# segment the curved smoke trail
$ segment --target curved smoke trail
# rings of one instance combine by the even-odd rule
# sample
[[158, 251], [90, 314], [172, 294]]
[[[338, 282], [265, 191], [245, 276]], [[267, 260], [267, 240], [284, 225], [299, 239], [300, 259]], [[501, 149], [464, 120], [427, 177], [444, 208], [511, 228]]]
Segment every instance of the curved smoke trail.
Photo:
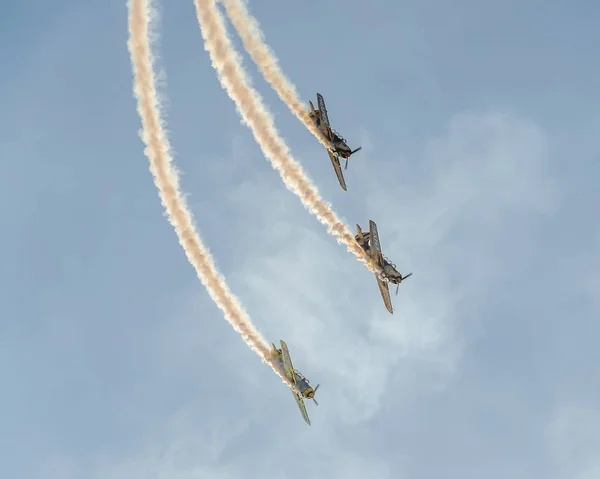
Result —
[[285, 75], [279, 66], [277, 58], [267, 45], [257, 19], [252, 16], [243, 0], [221, 0], [226, 12], [242, 41], [244, 48], [250, 55], [265, 79], [273, 88], [283, 102], [287, 105], [290, 110], [325, 147], [329, 149], [329, 143], [311, 119], [308, 111], [300, 100], [295, 86]]
[[357, 243], [351, 231], [337, 216], [330, 206], [320, 196], [317, 190], [301, 167], [291, 156], [289, 149], [276, 130], [272, 116], [266, 109], [258, 93], [249, 85], [237, 54], [230, 41], [221, 15], [214, 0], [195, 0], [196, 11], [205, 46], [210, 55], [213, 67], [217, 72], [221, 84], [235, 104], [243, 120], [251, 129], [256, 140], [267, 158], [279, 172], [287, 187], [298, 196], [305, 207], [318, 218], [320, 222], [326, 225], [329, 232], [374, 273], [381, 274], [380, 269]]
[[172, 163], [169, 143], [165, 133], [160, 115], [160, 104], [156, 89], [149, 35], [149, 28], [152, 18], [149, 0], [130, 0], [128, 4], [129, 14], [129, 38], [128, 43], [134, 75], [134, 93], [137, 100], [137, 107], [143, 126], [142, 138], [146, 146], [144, 151], [150, 162], [150, 168], [163, 205], [167, 211], [169, 220], [175, 231], [188, 259], [195, 269], [199, 278], [207, 289], [212, 299], [223, 312], [227, 320], [250, 347], [254, 351], [279, 375], [288, 386], [295, 389], [284, 376], [272, 354], [269, 345], [256, 329], [237, 299], [230, 291], [222, 275], [218, 272], [213, 259], [208, 250], [202, 242], [193, 224], [192, 216], [179, 190], [178, 177]]

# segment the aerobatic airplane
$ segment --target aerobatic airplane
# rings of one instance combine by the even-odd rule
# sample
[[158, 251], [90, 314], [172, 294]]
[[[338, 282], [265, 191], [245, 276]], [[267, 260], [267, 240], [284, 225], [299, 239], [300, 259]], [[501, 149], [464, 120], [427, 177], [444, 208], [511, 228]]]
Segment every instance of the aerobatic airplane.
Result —
[[339, 157], [346, 159], [345, 170], [348, 165], [348, 160], [351, 155], [362, 149], [362, 147], [352, 150], [347, 144], [345, 139], [331, 128], [323, 96], [317, 92], [318, 109], [315, 109], [311, 101], [309, 101], [311, 109], [309, 116], [329, 142], [330, 146], [328, 149], [328, 153], [339, 181], [340, 185], [345, 192], [347, 189], [341, 167]]
[[305, 421], [311, 426], [311, 423], [305, 406], [304, 399], [312, 399], [318, 406], [318, 404], [314, 397], [319, 385], [317, 385], [313, 390], [308, 381], [298, 370], [294, 369], [289, 352], [288, 348], [285, 342], [281, 339], [281, 349], [277, 349], [274, 343], [272, 343], [274, 356], [279, 361], [281, 369], [290, 382], [299, 390], [301, 395], [292, 390], [299, 408]]
[[389, 292], [388, 281], [397, 285], [396, 294], [397, 295], [400, 283], [412, 275], [412, 272], [404, 276], [397, 270], [395, 265], [385, 258], [382, 253], [378, 233], [377, 227], [374, 221], [370, 220], [370, 231], [365, 233], [361, 229], [360, 225], [357, 224], [357, 234], [355, 238], [358, 243], [373, 260], [375, 264], [379, 265], [383, 271], [383, 278], [377, 277], [377, 281], [385, 305], [388, 311], [393, 314], [393, 309]]

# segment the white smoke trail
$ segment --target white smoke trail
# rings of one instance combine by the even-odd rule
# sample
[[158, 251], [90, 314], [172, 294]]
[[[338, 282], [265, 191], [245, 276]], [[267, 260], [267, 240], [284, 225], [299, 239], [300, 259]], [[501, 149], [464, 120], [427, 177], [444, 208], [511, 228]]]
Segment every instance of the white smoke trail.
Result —
[[179, 182], [177, 174], [173, 166], [169, 143], [165, 133], [160, 115], [160, 105], [155, 83], [155, 77], [149, 36], [152, 11], [148, 0], [129, 0], [129, 38], [128, 43], [134, 75], [134, 92], [137, 102], [137, 107], [143, 126], [142, 138], [146, 146], [144, 151], [150, 161], [150, 170], [169, 218], [188, 259], [195, 269], [199, 278], [207, 289], [212, 299], [223, 312], [225, 317], [237, 332], [241, 334], [245, 342], [293, 389], [294, 388], [285, 377], [271, 352], [269, 345], [256, 329], [237, 299], [230, 291], [223, 277], [217, 270], [213, 259], [201, 240], [193, 224], [192, 216], [179, 190]]
[[244, 0], [221, 0], [228, 16], [241, 39], [245, 50], [248, 52], [267, 82], [271, 85], [283, 102], [287, 105], [290, 110], [325, 147], [329, 148], [329, 143], [311, 119], [308, 111], [299, 99], [295, 86], [285, 75], [279, 66], [277, 58], [267, 45], [257, 19], [251, 15]]
[[237, 54], [227, 34], [222, 15], [217, 8], [215, 0], [195, 0], [196, 11], [205, 46], [210, 55], [213, 67], [217, 72], [221, 84], [235, 104], [243, 120], [251, 129], [255, 138], [265, 155], [274, 167], [278, 170], [288, 189], [298, 195], [304, 206], [326, 225], [329, 232], [374, 273], [381, 274], [379, 266], [375, 264], [358, 244], [346, 225], [342, 223], [330, 206], [320, 196], [317, 190], [300, 166], [291, 156], [289, 149], [276, 130], [272, 116], [266, 109], [259, 94], [249, 84]]

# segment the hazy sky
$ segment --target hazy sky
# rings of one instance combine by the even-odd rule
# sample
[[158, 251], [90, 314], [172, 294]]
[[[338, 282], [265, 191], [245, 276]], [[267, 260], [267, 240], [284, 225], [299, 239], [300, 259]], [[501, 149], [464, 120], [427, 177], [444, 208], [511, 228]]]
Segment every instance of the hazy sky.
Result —
[[17, 479], [230, 479], [262, 477], [296, 478], [491, 479], [592, 479], [600, 477], [599, 279], [600, 63], [598, 59], [600, 4], [589, 1], [354, 1], [250, 2], [269, 43], [306, 103], [319, 91], [325, 96], [331, 121], [353, 147], [363, 145], [346, 172], [348, 192], [341, 191], [324, 149], [279, 100], [246, 57], [246, 64], [292, 150], [325, 197], [351, 228], [377, 221], [384, 253], [405, 273], [415, 273], [393, 298], [395, 315], [386, 312], [372, 274], [330, 236], [273, 171], [219, 84], [203, 45], [192, 2], [161, 2], [159, 65], [165, 73], [162, 91], [174, 155], [197, 226], [232, 288], [268, 341], [286, 340], [296, 367], [321, 389], [307, 407], [313, 426], [306, 426], [290, 392], [228, 325], [196, 277], [163, 213], [142, 149], [127, 48], [127, 10], [124, 1], [7, 0], [0, 18], [0, 205], [3, 220], [0, 331], [0, 476]]

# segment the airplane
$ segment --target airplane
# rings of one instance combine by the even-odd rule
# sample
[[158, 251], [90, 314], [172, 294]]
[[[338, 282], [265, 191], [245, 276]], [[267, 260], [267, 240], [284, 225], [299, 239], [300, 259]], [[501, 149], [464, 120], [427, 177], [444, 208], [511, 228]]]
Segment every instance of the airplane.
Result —
[[301, 392], [299, 394], [293, 391], [297, 404], [305, 421], [311, 426], [311, 423], [305, 406], [304, 399], [312, 399], [317, 406], [319, 404], [314, 397], [320, 385], [318, 385], [313, 389], [306, 378], [297, 370], [293, 366], [287, 345], [282, 339], [281, 342], [281, 349], [278, 349], [273, 342], [273, 354], [280, 364], [281, 369], [290, 382]]
[[397, 295], [400, 283], [412, 275], [412, 272], [404, 276], [397, 270], [395, 265], [385, 258], [382, 253], [378, 233], [377, 226], [373, 220], [370, 220], [370, 231], [364, 234], [359, 224], [356, 225], [358, 234], [354, 237], [358, 243], [373, 260], [377, 264], [383, 269], [383, 278], [377, 276], [377, 281], [385, 305], [388, 311], [393, 315], [393, 309], [390, 297], [389, 288], [387, 283], [390, 282], [397, 285], [396, 294]]
[[323, 96], [317, 92], [318, 109], [315, 109], [311, 101], [309, 100], [311, 111], [309, 115], [318, 128], [329, 142], [330, 146], [328, 149], [328, 153], [339, 181], [340, 185], [345, 192], [347, 189], [340, 164], [339, 156], [346, 159], [345, 169], [347, 169], [349, 157], [355, 153], [362, 149], [362, 147], [352, 150], [347, 144], [345, 139], [331, 128], [328, 117]]

